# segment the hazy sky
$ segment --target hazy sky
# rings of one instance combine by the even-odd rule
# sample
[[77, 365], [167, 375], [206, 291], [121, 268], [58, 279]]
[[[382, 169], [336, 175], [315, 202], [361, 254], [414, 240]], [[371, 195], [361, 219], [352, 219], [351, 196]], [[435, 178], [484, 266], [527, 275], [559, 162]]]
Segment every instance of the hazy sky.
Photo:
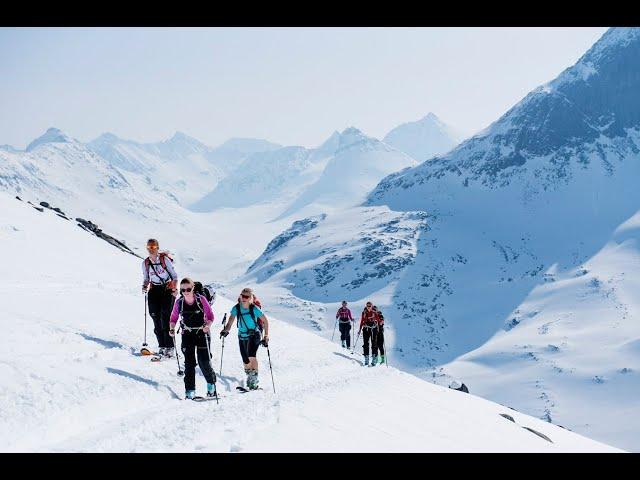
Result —
[[0, 143], [22, 148], [52, 125], [85, 142], [105, 132], [147, 143], [167, 138], [180, 130], [214, 147], [231, 137], [257, 137], [289, 145], [317, 146], [334, 131], [353, 125], [378, 139], [400, 123], [421, 118], [430, 111], [468, 135], [487, 126], [536, 86], [548, 81], [571, 65], [607, 30], [603, 28], [140, 28], [0, 28]]

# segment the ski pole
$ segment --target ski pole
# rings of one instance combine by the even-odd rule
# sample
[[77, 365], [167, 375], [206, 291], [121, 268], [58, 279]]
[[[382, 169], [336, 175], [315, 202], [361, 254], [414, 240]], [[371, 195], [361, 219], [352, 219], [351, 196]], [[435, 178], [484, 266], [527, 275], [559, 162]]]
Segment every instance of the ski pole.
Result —
[[354, 354], [356, 346], [357, 346], [357, 341], [359, 340], [361, 332], [361, 330], [360, 329], [356, 338], [356, 341], [355, 341], [353, 349], [351, 353]]
[[[222, 366], [224, 349], [224, 345], [225, 337], [222, 337], [222, 342], [221, 361], [220, 368], [219, 372], [221, 372], [219, 374], [222, 378]], [[225, 312], [223, 319], [223, 329], [224, 329], [226, 325], [226, 321], [227, 315]]]
[[144, 300], [144, 320], [145, 318], [144, 327], [144, 336], [143, 349], [140, 350], [148, 350], [147, 337], [147, 294], [145, 291]]
[[355, 339], [355, 325], [353, 319], [351, 322], [351, 342], [353, 346]]
[[384, 325], [382, 325], [380, 332], [382, 340], [382, 349], [384, 353], [383, 354], [385, 359], [385, 363], [387, 367], [389, 366], [388, 363], [388, 351], [386, 350], [384, 334]]
[[336, 320], [336, 321], [334, 325], [334, 329], [332, 335], [331, 341], [333, 342], [336, 328], [338, 321], [337, 317]]
[[271, 373], [272, 383], [274, 391], [274, 395], [276, 393], [273, 375], [272, 365], [271, 363], [270, 352], [268, 344], [266, 345], [268, 356], [270, 369]]
[[176, 359], [178, 367], [178, 370], [177, 375], [181, 377], [184, 376], [184, 372], [181, 368], [179, 361], [179, 357], [178, 350], [176, 344], [175, 336], [176, 335], [172, 336], [174, 347], [174, 349], [176, 353]]
[[[214, 375], [214, 386], [215, 384], [215, 372], [213, 372], [213, 368], [211, 364], [212, 354], [211, 355], [210, 344], [210, 338], [208, 333], [204, 333], [208, 352], [210, 360], [210, 366], [212, 371]], [[219, 404], [219, 401], [217, 391], [217, 387], [215, 390], [215, 396], [217, 404]]]

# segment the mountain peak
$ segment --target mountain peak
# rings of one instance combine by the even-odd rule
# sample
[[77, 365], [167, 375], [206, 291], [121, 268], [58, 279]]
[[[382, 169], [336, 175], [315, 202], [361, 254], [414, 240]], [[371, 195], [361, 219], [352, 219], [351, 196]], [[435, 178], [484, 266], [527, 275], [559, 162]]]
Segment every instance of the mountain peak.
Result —
[[341, 134], [337, 130], [332, 133], [330, 137], [325, 140], [316, 150], [319, 152], [328, 153], [332, 153], [336, 151], [339, 146]]
[[110, 132], [105, 132], [98, 137], [89, 143], [91, 144], [100, 143], [104, 143], [113, 144], [123, 141], [118, 136]]
[[[588, 81], [593, 75], [597, 75], [603, 70], [608, 70], [608, 65], [612, 62], [620, 61], [618, 57], [625, 56], [624, 51], [633, 43], [640, 43], [640, 28], [628, 27], [614, 27], [607, 30], [597, 42], [572, 66], [566, 69], [555, 79], [536, 89], [533, 93], [553, 93], [555, 90], [565, 88], [572, 83]], [[633, 57], [635, 53], [627, 53], [627, 56]]]
[[345, 129], [341, 134], [343, 136], [351, 136], [353, 135], [364, 136], [364, 135], [361, 130], [353, 126], [350, 126]]
[[7, 144], [2, 144], [4, 145], [0, 145], [0, 150], [8, 152], [13, 153], [19, 152], [20, 151], [11, 145]]
[[365, 148], [370, 149], [375, 144], [380, 144], [379, 140], [368, 136], [356, 127], [351, 126], [342, 131], [337, 138], [337, 145], [336, 152], [346, 149], [358, 144]]
[[172, 137], [163, 143], [181, 144], [198, 145], [203, 145], [200, 141], [180, 131], [176, 131]]
[[51, 127], [42, 135], [34, 140], [27, 146], [26, 151], [31, 151], [39, 146], [44, 144], [57, 143], [70, 143], [74, 140], [67, 135], [58, 128]]
[[634, 27], [612, 27], [606, 31], [603, 35], [584, 55], [579, 62], [586, 61], [596, 63], [613, 50], [620, 48], [624, 48], [634, 41], [640, 39], [640, 28]]
[[421, 161], [446, 152], [455, 146], [458, 142], [458, 136], [451, 127], [443, 123], [434, 113], [430, 112], [418, 121], [404, 123], [393, 129], [384, 137], [383, 141], [397, 149], [402, 151], [416, 159]]

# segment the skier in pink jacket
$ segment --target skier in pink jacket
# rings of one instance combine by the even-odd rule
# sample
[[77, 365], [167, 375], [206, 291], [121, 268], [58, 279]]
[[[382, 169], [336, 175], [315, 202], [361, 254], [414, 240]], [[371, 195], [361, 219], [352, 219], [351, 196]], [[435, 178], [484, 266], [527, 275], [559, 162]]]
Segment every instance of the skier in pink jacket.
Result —
[[210, 362], [210, 336], [209, 331], [215, 317], [207, 300], [203, 295], [195, 294], [194, 289], [194, 282], [189, 278], [183, 278], [180, 284], [181, 297], [176, 300], [170, 318], [170, 336], [175, 337], [175, 325], [181, 318], [182, 338], [181, 348], [185, 359], [185, 374], [184, 378], [185, 388], [185, 397], [192, 400], [195, 396], [195, 372], [196, 360], [207, 382], [207, 397], [216, 397], [216, 376]]

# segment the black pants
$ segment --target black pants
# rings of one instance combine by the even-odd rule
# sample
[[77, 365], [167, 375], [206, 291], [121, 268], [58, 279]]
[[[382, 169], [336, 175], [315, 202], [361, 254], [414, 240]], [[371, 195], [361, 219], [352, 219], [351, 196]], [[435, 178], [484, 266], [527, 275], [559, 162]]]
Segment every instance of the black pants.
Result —
[[377, 331], [377, 336], [376, 341], [378, 349], [380, 355], [384, 355], [385, 353], [384, 340], [384, 325], [379, 325]]
[[244, 364], [247, 365], [249, 362], [249, 357], [256, 357], [259, 346], [262, 339], [260, 333], [255, 333], [247, 338], [243, 338], [239, 337], [239, 344], [241, 356]]
[[216, 379], [215, 373], [212, 367], [207, 346], [207, 340], [204, 333], [200, 330], [196, 332], [183, 331], [181, 349], [184, 355], [185, 374], [184, 378], [185, 390], [195, 390], [195, 378], [196, 356], [197, 354], [197, 362], [203, 375], [208, 383], [215, 383]]
[[160, 348], [164, 348], [173, 347], [173, 341], [169, 334], [170, 324], [169, 326], [171, 312], [174, 302], [174, 298], [170, 290], [162, 286], [153, 285], [148, 293], [148, 306], [150, 315], [154, 323], [154, 331]]
[[350, 340], [351, 322], [349, 321], [345, 322], [341, 321], [339, 321], [339, 328], [341, 336], [341, 341], [344, 340], [346, 341], [346, 345], [350, 348]]
[[363, 327], [363, 352], [365, 356], [369, 355], [369, 340], [371, 340], [372, 354], [377, 356], [378, 352], [377, 336], [378, 328], [371, 328]]

